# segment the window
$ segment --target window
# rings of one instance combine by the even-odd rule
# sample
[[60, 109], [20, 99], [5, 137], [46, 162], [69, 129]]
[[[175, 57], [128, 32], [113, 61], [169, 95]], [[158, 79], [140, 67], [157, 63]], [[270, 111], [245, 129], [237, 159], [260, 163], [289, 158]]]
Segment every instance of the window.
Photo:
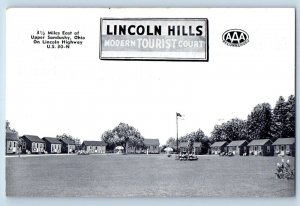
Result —
[[284, 151], [284, 145], [281, 146], [281, 151]]
[[270, 152], [270, 146], [267, 146], [267, 152]]
[[16, 147], [16, 142], [14, 142], [14, 147]]
[[22, 144], [22, 149], [26, 149], [26, 143], [24, 141]]

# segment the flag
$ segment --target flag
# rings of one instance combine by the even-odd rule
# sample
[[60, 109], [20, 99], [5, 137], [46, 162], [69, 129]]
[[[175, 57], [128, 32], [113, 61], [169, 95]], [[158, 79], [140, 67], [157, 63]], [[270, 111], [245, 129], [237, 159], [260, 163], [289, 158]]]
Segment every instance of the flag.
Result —
[[182, 117], [182, 115], [181, 114], [176, 112], [176, 116], [179, 117], [177, 116]]

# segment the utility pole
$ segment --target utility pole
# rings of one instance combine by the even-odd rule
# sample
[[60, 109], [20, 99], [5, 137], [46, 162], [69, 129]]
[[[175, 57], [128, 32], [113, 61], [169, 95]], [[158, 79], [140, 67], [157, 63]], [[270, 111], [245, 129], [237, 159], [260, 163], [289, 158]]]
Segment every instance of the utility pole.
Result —
[[176, 111], [176, 128], [177, 132], [176, 137], [176, 147], [177, 155], [179, 151], [178, 150], [178, 114]]
[[178, 117], [176, 112], [176, 149], [178, 155]]
[[176, 128], [177, 132], [176, 137], [176, 141], [177, 155], [179, 153], [178, 146], [178, 117], [182, 117], [182, 115], [180, 113], [176, 112]]

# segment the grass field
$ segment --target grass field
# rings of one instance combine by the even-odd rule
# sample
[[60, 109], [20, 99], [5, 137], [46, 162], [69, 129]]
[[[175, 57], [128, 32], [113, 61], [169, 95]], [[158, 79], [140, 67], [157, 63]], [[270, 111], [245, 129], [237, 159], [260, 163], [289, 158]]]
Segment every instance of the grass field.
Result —
[[[176, 161], [173, 157], [169, 158], [164, 155], [89, 155], [85, 156], [73, 155], [68, 156], [64, 155], [60, 156], [56, 156], [6, 157], [6, 190], [8, 196], [50, 196], [117, 197], [286, 197], [295, 195], [295, 181], [276, 179], [275, 175], [276, 163], [281, 162], [281, 158], [277, 157], [230, 157], [208, 156], [200, 156], [198, 161]], [[294, 158], [289, 157], [289, 158], [294, 168]]]

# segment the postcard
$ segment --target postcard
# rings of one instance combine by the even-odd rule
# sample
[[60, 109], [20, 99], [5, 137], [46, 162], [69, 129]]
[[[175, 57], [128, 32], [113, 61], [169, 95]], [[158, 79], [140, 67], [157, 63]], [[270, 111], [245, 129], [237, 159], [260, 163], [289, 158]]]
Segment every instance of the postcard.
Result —
[[291, 8], [183, 8], [9, 8], [6, 13], [6, 139], [5, 143], [6, 165], [6, 195], [10, 197], [258, 197], [295, 197], [295, 189], [295, 9]]

